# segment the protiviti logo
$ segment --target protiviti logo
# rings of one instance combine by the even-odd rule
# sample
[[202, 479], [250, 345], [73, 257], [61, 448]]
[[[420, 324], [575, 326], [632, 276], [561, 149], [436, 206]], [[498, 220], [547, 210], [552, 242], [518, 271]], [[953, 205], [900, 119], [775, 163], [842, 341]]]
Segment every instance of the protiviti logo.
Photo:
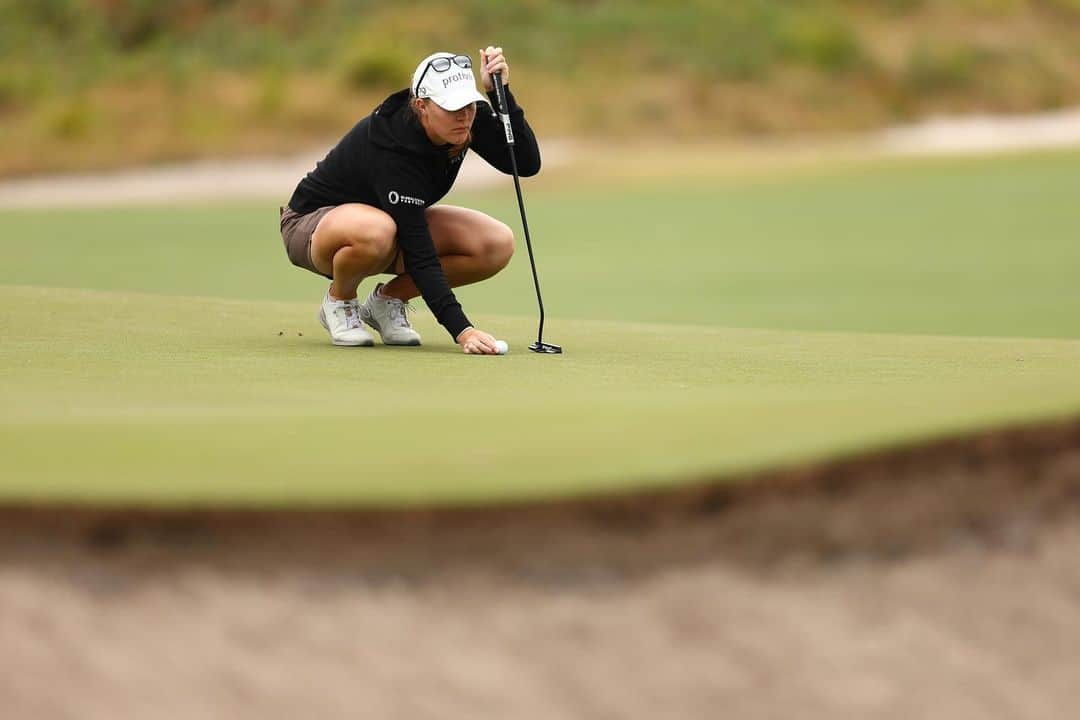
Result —
[[472, 73], [464, 70], [446, 77], [442, 79], [444, 89], [448, 87], [453, 82], [463, 81], [467, 80], [471, 82], [474, 82]]
[[396, 191], [391, 190], [388, 194], [388, 200], [390, 204], [395, 205], [401, 203], [409, 204], [422, 207], [426, 204], [424, 200], [417, 198], [401, 194]]

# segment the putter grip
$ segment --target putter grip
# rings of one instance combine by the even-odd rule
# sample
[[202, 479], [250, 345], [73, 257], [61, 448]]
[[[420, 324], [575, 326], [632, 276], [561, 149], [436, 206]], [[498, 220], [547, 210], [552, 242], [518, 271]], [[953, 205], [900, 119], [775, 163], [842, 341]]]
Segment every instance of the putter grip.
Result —
[[507, 145], [514, 146], [514, 138], [510, 121], [504, 87], [500, 73], [493, 73], [492, 78], [493, 85], [495, 89], [498, 106], [498, 112], [503, 124]]

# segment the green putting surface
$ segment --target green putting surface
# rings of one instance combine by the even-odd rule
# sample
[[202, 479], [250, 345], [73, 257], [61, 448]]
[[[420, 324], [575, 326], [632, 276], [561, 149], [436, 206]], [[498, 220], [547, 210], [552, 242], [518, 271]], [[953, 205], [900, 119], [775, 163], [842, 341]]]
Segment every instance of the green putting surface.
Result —
[[[512, 344], [506, 357], [464, 357], [425, 311], [415, 321], [425, 338], [424, 348], [334, 348], [313, 316], [324, 284], [287, 265], [277, 234], [275, 208], [260, 206], [2, 213], [4, 263], [0, 268], [0, 498], [7, 500], [240, 505], [471, 503], [578, 495], [701, 480], [1011, 423], [1069, 415], [1080, 409], [1080, 259], [1079, 154], [1062, 154], [987, 160], [888, 164], [755, 182], [640, 186], [618, 190], [546, 189], [527, 196], [549, 308], [548, 339], [566, 346], [564, 356], [536, 356], [525, 350], [535, 331], [534, 301], [524, 248], [505, 274], [459, 294], [474, 321]], [[512, 191], [450, 199], [487, 210], [518, 227]]]

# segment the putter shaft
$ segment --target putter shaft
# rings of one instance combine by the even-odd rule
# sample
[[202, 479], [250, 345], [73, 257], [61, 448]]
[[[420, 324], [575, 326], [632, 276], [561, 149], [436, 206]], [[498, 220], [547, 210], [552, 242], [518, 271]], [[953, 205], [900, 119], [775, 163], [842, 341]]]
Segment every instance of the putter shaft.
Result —
[[545, 319], [545, 312], [526, 214], [514, 149], [514, 141], [512, 129], [510, 124], [504, 88], [500, 73], [495, 73], [492, 77], [499, 106], [499, 111], [503, 124], [511, 161], [512, 171], [518, 205], [522, 223], [539, 310], [539, 322], [537, 342], [529, 346], [530, 351], [548, 354], [558, 354], [562, 352], [561, 346], [544, 343], [542, 339]]

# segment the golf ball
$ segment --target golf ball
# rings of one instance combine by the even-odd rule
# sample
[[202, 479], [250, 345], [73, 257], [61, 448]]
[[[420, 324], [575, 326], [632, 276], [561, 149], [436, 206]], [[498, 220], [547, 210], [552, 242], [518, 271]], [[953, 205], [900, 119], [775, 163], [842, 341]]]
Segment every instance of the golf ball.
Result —
[[503, 340], [497, 340], [496, 345], [498, 350], [498, 354], [502, 355], [507, 354], [509, 348], [507, 342]]

